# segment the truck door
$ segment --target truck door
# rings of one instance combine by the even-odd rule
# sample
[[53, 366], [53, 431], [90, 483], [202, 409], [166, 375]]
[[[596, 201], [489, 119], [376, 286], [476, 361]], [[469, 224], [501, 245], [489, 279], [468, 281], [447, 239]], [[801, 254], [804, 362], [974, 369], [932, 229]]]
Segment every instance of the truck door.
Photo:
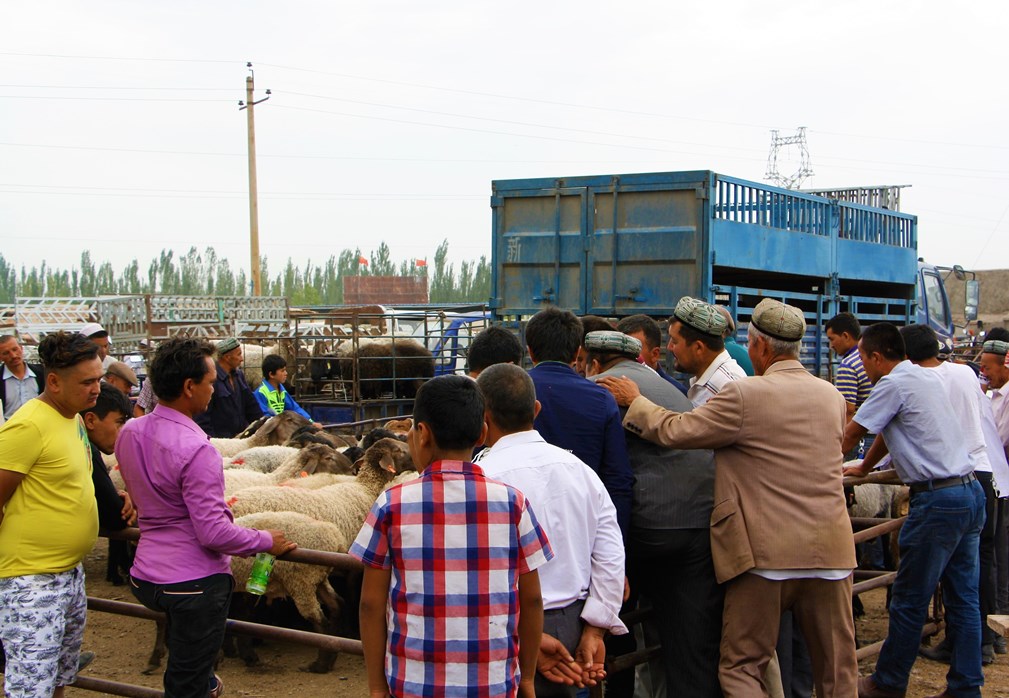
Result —
[[494, 244], [495, 272], [493, 307], [506, 309], [509, 314], [534, 314], [551, 303], [580, 315], [585, 313], [585, 244], [588, 191], [585, 187], [506, 192], [493, 199], [495, 226]]
[[920, 271], [917, 317], [917, 323], [926, 323], [934, 329], [941, 338], [950, 338], [952, 333], [951, 317], [947, 295], [942, 280], [937, 271], [927, 266], [921, 266]]
[[626, 315], [638, 313], [668, 315], [681, 297], [703, 295], [702, 262], [706, 253], [703, 247], [703, 200], [693, 185], [680, 188], [639, 186], [623, 186], [615, 182], [608, 190], [594, 189], [589, 193], [589, 225], [586, 242], [589, 275], [586, 279], [586, 296], [589, 313], [601, 315]]

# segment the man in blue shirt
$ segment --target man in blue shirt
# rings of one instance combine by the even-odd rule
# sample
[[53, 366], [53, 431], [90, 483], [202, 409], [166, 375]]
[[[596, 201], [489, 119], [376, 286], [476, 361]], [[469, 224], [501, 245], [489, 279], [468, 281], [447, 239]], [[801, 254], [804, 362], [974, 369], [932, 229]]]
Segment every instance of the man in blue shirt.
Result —
[[890, 449], [896, 472], [911, 489], [910, 510], [899, 536], [901, 562], [892, 590], [888, 636], [884, 643], [873, 675], [859, 679], [858, 698], [901, 698], [905, 693], [931, 598], [941, 578], [944, 583], [948, 631], [953, 640], [952, 660], [943, 696], [979, 697], [983, 678], [981, 660], [981, 633], [978, 594], [979, 564], [979, 539], [985, 516], [985, 495], [973, 472], [966, 445], [939, 375], [905, 360], [905, 345], [897, 328], [887, 323], [878, 323], [866, 328], [859, 343], [859, 354], [874, 389], [846, 427], [842, 450], [850, 450], [869, 430], [884, 437], [875, 440], [861, 465], [845, 468], [845, 475], [864, 475]]
[[609, 391], [578, 375], [572, 367], [583, 338], [583, 325], [572, 312], [550, 307], [536, 314], [528, 321], [525, 332], [528, 351], [534, 366], [529, 372], [542, 408], [533, 426], [547, 442], [572, 452], [599, 475], [615, 506], [620, 527], [625, 536], [629, 526], [633, 483], [634, 479], [628, 456], [619, 408]]

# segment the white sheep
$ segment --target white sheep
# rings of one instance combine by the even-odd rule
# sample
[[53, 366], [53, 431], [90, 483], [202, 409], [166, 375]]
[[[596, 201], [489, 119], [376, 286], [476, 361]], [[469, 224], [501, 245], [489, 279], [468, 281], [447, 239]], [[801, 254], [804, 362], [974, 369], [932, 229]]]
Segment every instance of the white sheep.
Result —
[[259, 446], [243, 450], [232, 457], [223, 459], [225, 470], [232, 469], [239, 469], [266, 473], [275, 471], [285, 460], [298, 452], [299, 448], [279, 445]]
[[349, 475], [329, 473], [316, 473], [303, 477], [295, 477], [280, 483], [280, 486], [287, 487], [294, 487], [306, 489], [319, 489], [340, 483], [353, 481], [357, 477], [354, 475]]
[[278, 445], [287, 442], [298, 429], [311, 422], [295, 412], [290, 410], [269, 418], [250, 437], [226, 439], [222, 438], [211, 438], [210, 441], [223, 457], [233, 457], [243, 450], [259, 446]]
[[329, 446], [314, 444], [303, 449], [297, 449], [275, 470], [269, 473], [240, 469], [224, 470], [224, 495], [227, 499], [244, 489], [275, 485], [292, 478], [303, 472], [310, 474], [317, 472], [327, 472], [348, 474], [352, 472], [351, 465], [347, 459]]
[[342, 482], [317, 489], [308, 489], [297, 487], [254, 487], [243, 490], [229, 500], [229, 505], [236, 517], [264, 511], [295, 511], [319, 520], [332, 522], [352, 536], [356, 535], [377, 497], [389, 484], [393, 477], [405, 472], [413, 467], [405, 444], [395, 439], [383, 439], [370, 448], [365, 454], [356, 478], [351, 482]]

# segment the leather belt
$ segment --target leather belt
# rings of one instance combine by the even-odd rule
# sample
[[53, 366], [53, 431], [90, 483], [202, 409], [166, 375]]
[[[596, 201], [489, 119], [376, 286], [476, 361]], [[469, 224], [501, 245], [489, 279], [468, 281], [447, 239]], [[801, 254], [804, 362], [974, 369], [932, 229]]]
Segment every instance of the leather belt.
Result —
[[918, 482], [909, 485], [911, 493], [917, 493], [937, 490], [959, 485], [967, 485], [977, 480], [973, 472], [966, 475]]

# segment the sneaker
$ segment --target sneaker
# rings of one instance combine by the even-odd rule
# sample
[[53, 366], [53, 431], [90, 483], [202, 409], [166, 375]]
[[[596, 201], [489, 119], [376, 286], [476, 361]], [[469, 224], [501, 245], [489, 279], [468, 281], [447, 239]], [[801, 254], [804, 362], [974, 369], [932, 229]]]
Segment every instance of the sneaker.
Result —
[[996, 654], [1007, 654], [1007, 638], [1003, 636], [999, 636], [995, 638], [993, 645], [993, 649]]
[[79, 653], [78, 667], [77, 669], [79, 673], [90, 664], [95, 658], [95, 653], [91, 651], [83, 651]]
[[212, 680], [211, 687], [208, 694], [209, 698], [217, 698], [224, 694], [224, 686], [223, 681], [219, 676], [215, 674]]

